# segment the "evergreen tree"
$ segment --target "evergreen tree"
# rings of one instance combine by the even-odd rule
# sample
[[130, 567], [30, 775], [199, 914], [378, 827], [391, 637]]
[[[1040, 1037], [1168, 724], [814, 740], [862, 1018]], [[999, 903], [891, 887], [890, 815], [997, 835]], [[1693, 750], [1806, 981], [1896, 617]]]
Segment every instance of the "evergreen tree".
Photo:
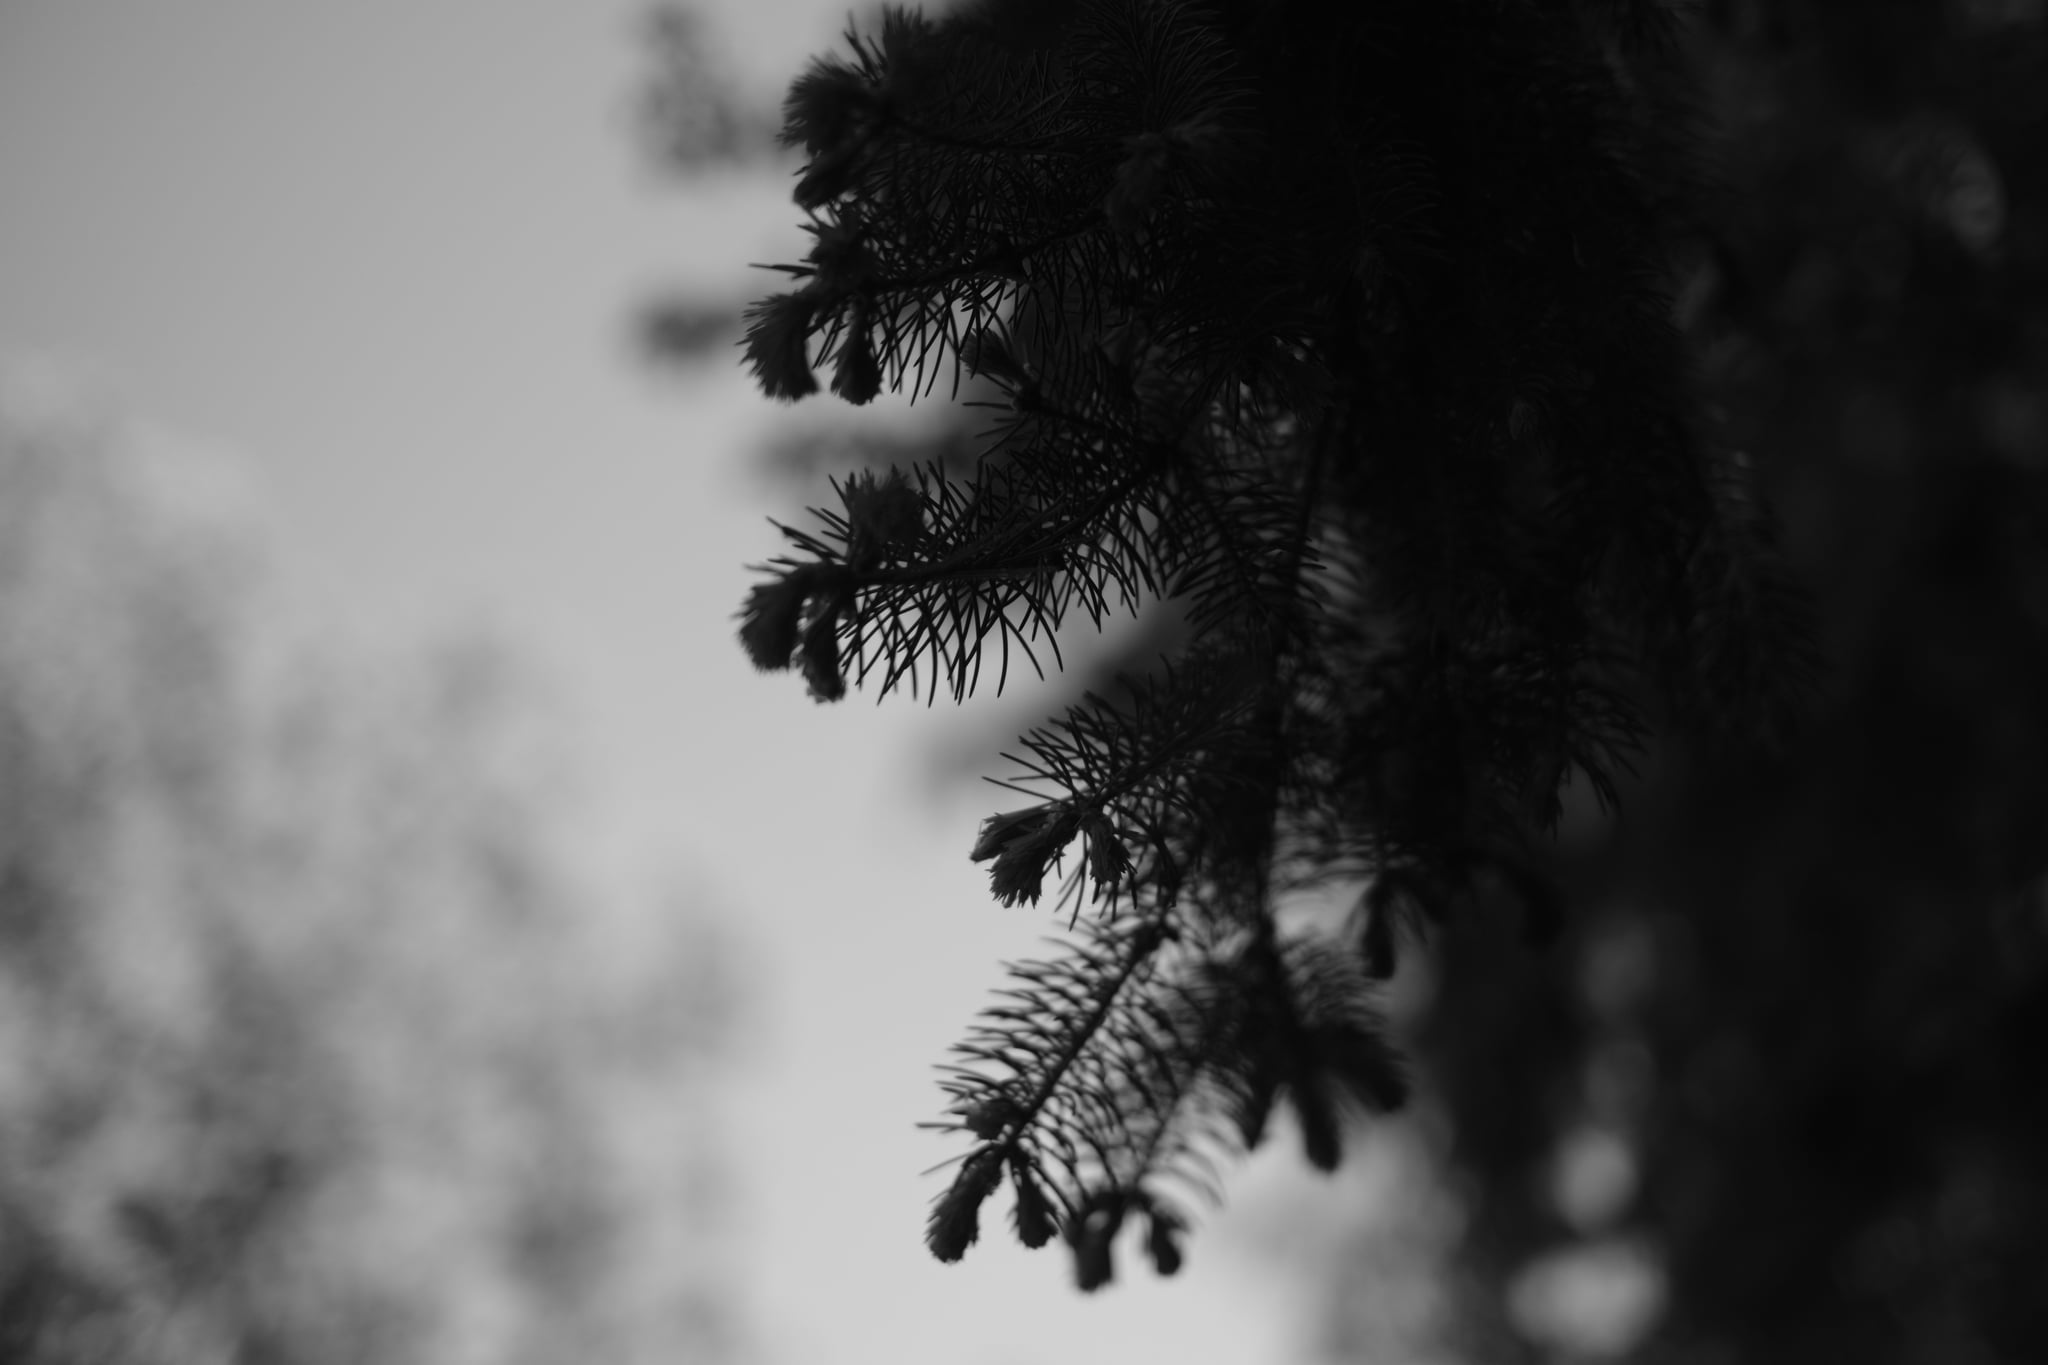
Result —
[[[763, 669], [797, 668], [820, 701], [859, 685], [960, 698], [1021, 660], [1038, 669], [1068, 619], [1173, 602], [1188, 620], [1184, 648], [1024, 736], [1011, 784], [1029, 803], [987, 819], [972, 850], [1002, 902], [1038, 902], [1051, 875], [1079, 933], [1066, 958], [1025, 964], [961, 1047], [946, 1122], [971, 1144], [928, 1224], [931, 1250], [950, 1261], [976, 1240], [980, 1206], [1007, 1178], [1022, 1242], [1067, 1241], [1084, 1288], [1111, 1278], [1111, 1242], [1134, 1220], [1159, 1271], [1177, 1267], [1192, 1196], [1213, 1193], [1219, 1156], [1258, 1145], [1284, 1102], [1315, 1166], [1339, 1163], [1343, 1112], [1399, 1107], [1408, 1085], [1373, 1001], [1407, 943], [1453, 916], [1509, 908], [1537, 938], [1557, 932], [1563, 904], [1538, 864], [1571, 782], [1612, 807], [1648, 736], [1766, 751], [1784, 740], [1812, 672], [1810, 630], [1750, 473], [1697, 397], [1672, 312], [1677, 252], [1701, 233], [1685, 83], [1662, 5], [1425, 0], [1349, 5], [1228, 0], [982, 0], [939, 20], [895, 10], [792, 85], [783, 136], [808, 157], [794, 193], [814, 242], [789, 288], [751, 311], [745, 357], [768, 395], [794, 401], [829, 387], [855, 404], [891, 391], [977, 395], [989, 421], [978, 459], [869, 472], [846, 480], [744, 604], [740, 640]], [[1335, 883], [1363, 888], [1342, 926], [1301, 925], [1281, 913], [1294, 892]]]
[[[2048, 1041], [2048, 308], [2048, 13], [2042, 5], [1912, 0], [1731, 0], [1708, 6], [1681, 49], [1699, 79], [1723, 192], [1704, 205], [1711, 246], [1693, 252], [1682, 311], [1701, 387], [1773, 489], [1789, 557], [1811, 586], [1831, 670], [1805, 739], [1772, 763], [1698, 751], [1656, 764], [1615, 828], [1587, 828], [1546, 860], [1575, 907], [1565, 939], [1538, 960], [1459, 933], [1440, 937], [1439, 988], [1418, 1042], [1458, 1209], [1443, 1340], [1388, 1351], [1392, 1360], [1441, 1355], [1447, 1342], [1486, 1362], [1540, 1361], [1586, 1349], [1531, 1291], [1576, 1266], [1625, 1264], [1661, 1305], [1631, 1325], [1629, 1358], [1649, 1362], [2028, 1362], [2048, 1359], [2048, 1111], [2040, 1082]], [[1372, 1266], [1338, 1256], [1331, 1299], [1342, 1358], [1369, 1358]]]

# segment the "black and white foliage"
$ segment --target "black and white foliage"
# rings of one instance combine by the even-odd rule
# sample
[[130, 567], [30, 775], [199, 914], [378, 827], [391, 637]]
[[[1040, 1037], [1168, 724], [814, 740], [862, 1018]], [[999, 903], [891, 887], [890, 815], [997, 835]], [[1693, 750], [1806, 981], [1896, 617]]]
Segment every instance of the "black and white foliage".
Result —
[[[795, 192], [814, 245], [749, 317], [745, 358], [769, 396], [909, 394], [993, 392], [981, 461], [858, 475], [775, 562], [742, 609], [741, 642], [762, 669], [798, 668], [820, 701], [857, 686], [963, 697], [1019, 665], [1057, 664], [1060, 627], [1172, 599], [1190, 624], [1186, 651], [1024, 737], [1010, 781], [1027, 803], [986, 820], [973, 850], [1003, 903], [1038, 902], [1051, 876], [1076, 935], [1064, 957], [1018, 965], [947, 1071], [948, 1126], [971, 1144], [929, 1221], [931, 1250], [951, 1261], [976, 1240], [982, 1204], [1007, 1182], [1023, 1243], [1067, 1242], [1084, 1288], [1110, 1279], [1112, 1241], [1131, 1224], [1160, 1272], [1176, 1269], [1192, 1202], [1215, 1193], [1221, 1162], [1263, 1140], [1276, 1107], [1290, 1112], [1313, 1164], [1336, 1166], [1345, 1111], [1397, 1108], [1407, 1085], [1371, 999], [1404, 944], [1485, 886], [1508, 891], [1538, 934], [1564, 912], [1529, 856], [1558, 820], [1560, 787], [1583, 780], [1610, 806], [1643, 738], [1657, 728], [1739, 742], [1767, 738], [1791, 711], [1808, 653], [1800, 598], [1772, 562], [1768, 522], [1690, 397], [1667, 286], [1667, 251], [1684, 218], [1682, 100], [1656, 4], [1443, 0], [1323, 5], [1296, 0], [982, 0], [939, 20], [895, 10], [791, 87], [784, 137], [808, 156]], [[1342, 932], [1307, 934], [1275, 916], [1289, 892], [1342, 879], [1368, 887]]]

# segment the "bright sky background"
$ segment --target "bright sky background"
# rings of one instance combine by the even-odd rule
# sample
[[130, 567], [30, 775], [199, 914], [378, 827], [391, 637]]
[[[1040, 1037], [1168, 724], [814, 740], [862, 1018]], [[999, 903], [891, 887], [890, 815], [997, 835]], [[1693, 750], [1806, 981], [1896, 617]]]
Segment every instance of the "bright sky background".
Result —
[[[749, 458], [772, 420], [837, 420], [829, 402], [778, 415], [729, 367], [690, 381], [653, 373], [633, 352], [633, 311], [665, 285], [733, 286], [747, 260], [791, 259], [800, 241], [779, 172], [681, 185], [654, 172], [632, 137], [633, 98], [648, 70], [630, 0], [0, 0], [0, 361], [36, 356], [84, 377], [111, 406], [241, 453], [292, 568], [354, 633], [405, 641], [483, 621], [527, 647], [557, 686], [586, 755], [597, 855], [623, 885], [673, 887], [734, 924], [751, 967], [754, 1072], [732, 1125], [738, 1228], [728, 1231], [758, 1337], [773, 1362], [987, 1365], [1124, 1360], [1286, 1362], [1312, 1334], [1311, 1213], [1357, 1202], [1357, 1183], [1311, 1184], [1288, 1149], [1268, 1154], [1197, 1238], [1181, 1278], [1158, 1283], [1127, 1248], [1112, 1292], [1082, 1299], [1061, 1254], [1016, 1251], [999, 1225], [959, 1267], [933, 1263], [919, 1241], [933, 1180], [917, 1174], [956, 1149], [913, 1128], [939, 1108], [930, 1069], [997, 980], [996, 959], [1028, 951], [1049, 922], [1033, 910], [1001, 911], [964, 853], [998, 795], [934, 787], [932, 752], [985, 725], [991, 748], [1036, 716], [1006, 701], [957, 718], [902, 702], [816, 707], [793, 678], [755, 675], [733, 641], [731, 616], [750, 581], [742, 566], [776, 549], [765, 515], [794, 516], [805, 496], [752, 473]], [[844, 25], [844, 3], [712, 0], [716, 29], [768, 91]]]

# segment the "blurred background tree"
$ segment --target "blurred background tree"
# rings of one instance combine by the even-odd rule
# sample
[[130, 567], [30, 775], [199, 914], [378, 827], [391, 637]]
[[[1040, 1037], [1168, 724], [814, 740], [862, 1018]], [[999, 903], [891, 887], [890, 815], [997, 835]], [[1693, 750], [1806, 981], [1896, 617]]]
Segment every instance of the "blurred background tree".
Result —
[[350, 659], [281, 618], [263, 557], [245, 521], [191, 495], [193, 471], [123, 424], [13, 382], [0, 391], [0, 1358], [23, 1365], [386, 1362], [712, 1361], [744, 1357], [717, 1196], [719, 1074], [735, 1020], [722, 944], [687, 907], [663, 907], [632, 935], [584, 881], [563, 831], [562, 767], [530, 677], [502, 648], [467, 642], [401, 667]]
[[[1673, 56], [1691, 78], [1720, 189], [1683, 235], [1680, 307], [1707, 395], [1784, 521], [1787, 549], [1816, 593], [1833, 672], [1814, 732], [1781, 762], [1760, 766], [1662, 748], [1614, 825], [1569, 821], [1551, 864], [1576, 906], [1566, 941], [1540, 957], [1458, 922], [1440, 944], [1418, 1021], [1432, 1094], [1403, 1160], [1440, 1176], [1423, 1234], [1367, 1214], [1330, 1277], [1329, 1356], [1369, 1361], [2018, 1362], [2048, 1359], [2048, 897], [2048, 102], [2048, 26], [2039, 0], [1728, 0], [1704, 6]], [[1418, 1316], [1387, 1300], [1400, 1240], [1434, 1249], [1434, 1307]]]
[[[779, 115], [772, 103], [760, 100], [731, 76], [722, 46], [724, 36], [698, 5], [660, 4], [649, 9], [642, 32], [649, 71], [638, 101], [637, 133], [649, 157], [666, 173], [683, 179], [773, 160], [778, 152]], [[740, 335], [740, 316], [749, 298], [674, 291], [646, 302], [638, 320], [641, 344], [647, 356], [668, 365], [690, 365], [721, 358]]]

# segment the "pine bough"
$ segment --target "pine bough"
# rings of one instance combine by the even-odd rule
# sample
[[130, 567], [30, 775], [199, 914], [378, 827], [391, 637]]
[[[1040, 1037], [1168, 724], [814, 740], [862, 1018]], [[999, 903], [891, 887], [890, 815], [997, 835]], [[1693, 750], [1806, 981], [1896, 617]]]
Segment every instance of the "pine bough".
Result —
[[[839, 700], [850, 684], [962, 698], [1021, 659], [1040, 671], [1064, 622], [1174, 600], [1191, 630], [1180, 656], [1024, 736], [1012, 785], [1031, 803], [987, 819], [972, 852], [1003, 903], [1038, 902], [1051, 875], [1078, 931], [1063, 958], [1018, 964], [947, 1070], [945, 1124], [971, 1144], [928, 1220], [931, 1251], [954, 1261], [976, 1240], [981, 1206], [1006, 1181], [1023, 1244], [1067, 1243], [1084, 1289], [1111, 1279], [1111, 1243], [1132, 1223], [1160, 1273], [1177, 1269], [1192, 1200], [1215, 1194], [1221, 1161], [1258, 1145], [1284, 1105], [1316, 1167], [1338, 1165], [1344, 1112], [1397, 1109], [1408, 1085], [1371, 998], [1404, 942], [1488, 884], [1516, 897], [1539, 932], [1563, 909], [1530, 857], [1559, 817], [1561, 784], [1585, 779], [1605, 806], [1651, 728], [1750, 736], [1784, 712], [1806, 667], [1807, 626], [1740, 465], [1702, 434], [1670, 316], [1667, 253], [1683, 127], [1672, 118], [1673, 46], [1658, 6], [1414, 0], [1345, 5], [1155, 0], [986, 0], [938, 21], [896, 10], [793, 83], [783, 137], [807, 157], [795, 193], [814, 243], [783, 291], [751, 309], [744, 356], [768, 395], [794, 401], [829, 386], [847, 401], [968, 389], [992, 415], [973, 469], [932, 462], [849, 478], [746, 599], [739, 637], [759, 667], [799, 669], [816, 699]], [[1292, 890], [1347, 877], [1366, 887], [1342, 932], [1286, 931], [1275, 909]]]

